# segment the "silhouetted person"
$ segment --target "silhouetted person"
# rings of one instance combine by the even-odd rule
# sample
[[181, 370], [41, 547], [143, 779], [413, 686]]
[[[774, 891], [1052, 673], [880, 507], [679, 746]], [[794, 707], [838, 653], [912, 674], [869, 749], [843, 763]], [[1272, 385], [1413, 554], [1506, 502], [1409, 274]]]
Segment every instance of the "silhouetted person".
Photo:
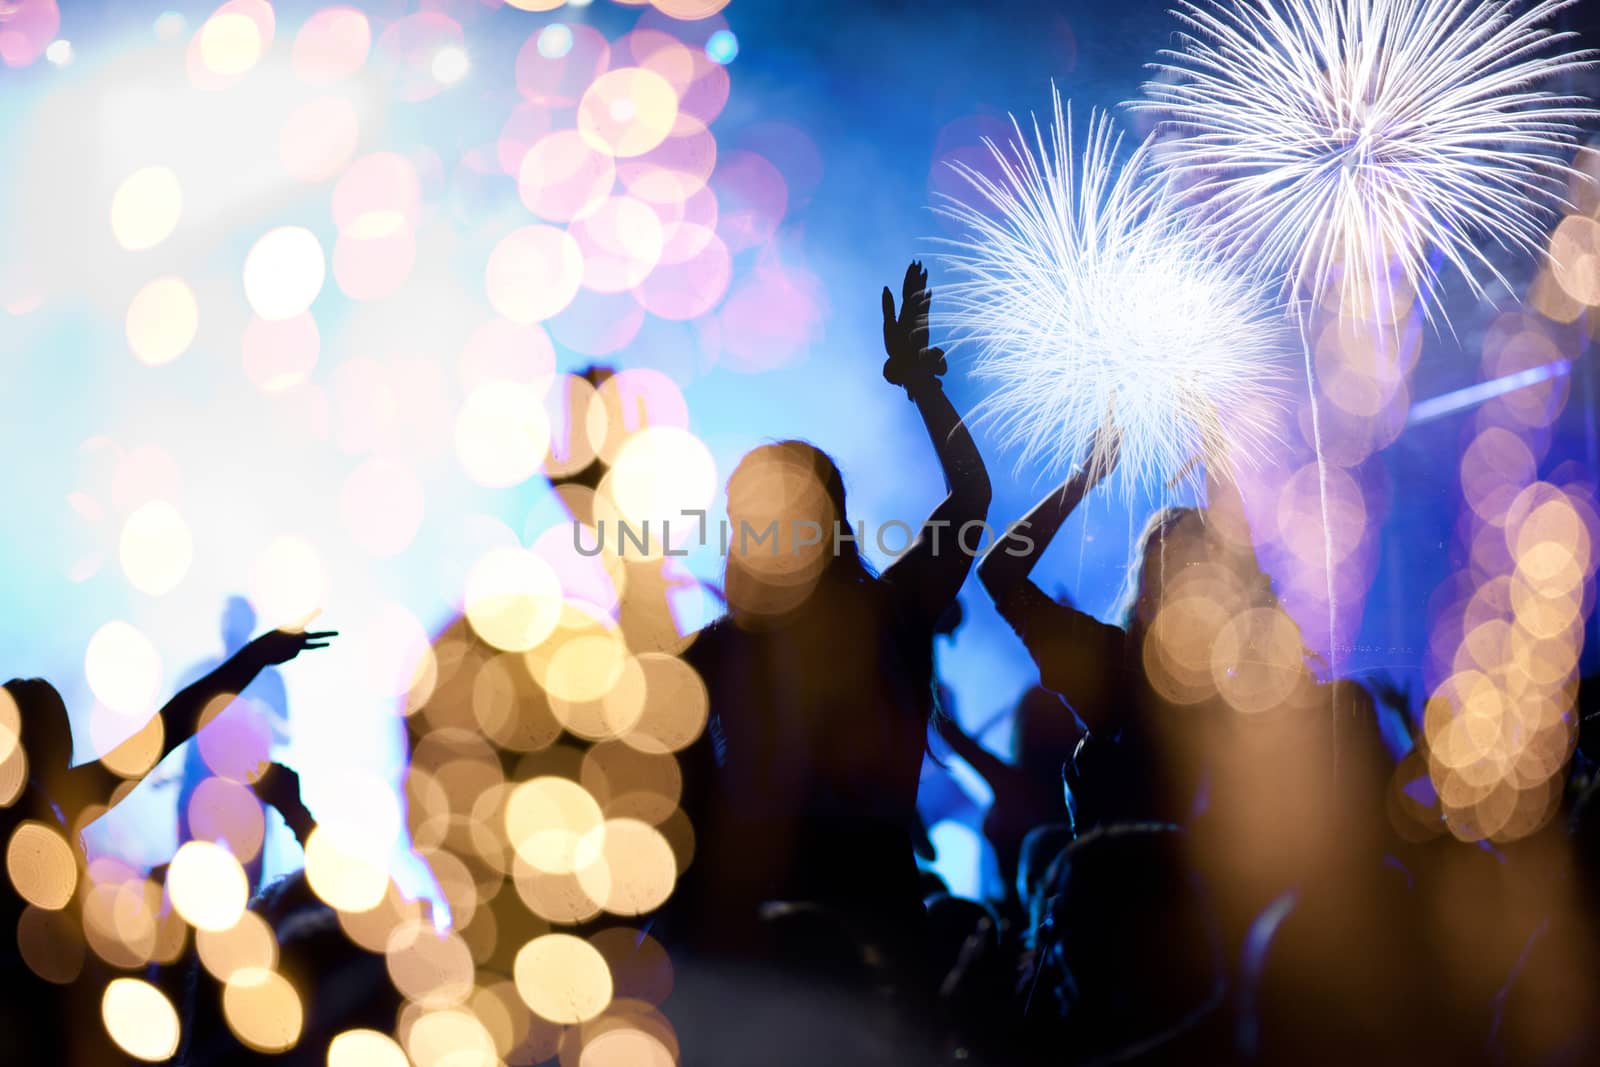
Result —
[[994, 797], [983, 818], [982, 831], [995, 853], [1007, 905], [1019, 906], [1018, 870], [1023, 841], [1030, 831], [1042, 825], [1072, 821], [1072, 813], [1062, 770], [1081, 734], [1059, 696], [1041, 686], [1033, 686], [1020, 697], [1012, 717], [1013, 763], [999, 758], [948, 719], [940, 719], [937, 729], [955, 753], [988, 782]]
[[[1129, 744], [1144, 725], [1135, 710], [1152, 696], [1140, 658], [1144, 635], [1159, 609], [1163, 572], [1204, 558], [1202, 518], [1194, 509], [1166, 509], [1153, 516], [1139, 542], [1134, 592], [1123, 626], [1109, 625], [1048, 596], [1028, 576], [1083, 497], [1115, 467], [1118, 439], [1109, 429], [1097, 439], [1093, 460], [1054, 490], [993, 546], [979, 567], [979, 575], [1001, 614], [1019, 635], [1039, 668], [1041, 684], [1064, 699], [1087, 732], [1078, 752], [1086, 759], [1069, 767], [1081, 828], [1122, 818], [1178, 819], [1187, 814], [1189, 796], [1154, 797], [1148, 755], [1142, 751], [1129, 753]], [[1179, 791], [1190, 792], [1196, 783], [1190, 782]]]
[[[1195, 696], [1176, 708], [1171, 685], [1164, 689], [1152, 679], [1146, 638], [1167, 600], [1167, 592], [1193, 567], [1210, 566], [1218, 581], [1197, 595], [1218, 597], [1230, 613], [1256, 608], [1278, 610], [1269, 578], [1261, 572], [1243, 525], [1242, 507], [1230, 507], [1220, 514], [1187, 507], [1166, 507], [1152, 515], [1139, 539], [1124, 591], [1120, 625], [1110, 625], [1046, 595], [1028, 575], [1083, 497], [1115, 468], [1119, 441], [1109, 425], [1098, 437], [1089, 463], [1071, 475], [993, 546], [979, 567], [979, 575], [998, 609], [1026, 645], [1040, 671], [1041, 684], [1062, 697], [1087, 731], [1066, 771], [1080, 829], [1118, 820], [1153, 818], [1183, 823], [1206, 806], [1207, 771], [1204, 755], [1219, 719], [1206, 711], [1221, 703], [1214, 692]], [[1197, 644], [1215, 638], [1215, 633], [1184, 633], [1178, 636]], [[1296, 663], [1287, 669], [1303, 673], [1309, 686], [1309, 673]], [[1212, 495], [1223, 495], [1214, 481]]]
[[1182, 833], [1170, 824], [1138, 823], [1098, 828], [1072, 844], [1054, 863], [1034, 909], [1038, 920], [1031, 932], [1038, 969], [1026, 992], [1027, 1035], [1039, 1063], [1130, 1063], [1215, 1064], [1226, 1062], [1217, 1052], [1230, 1036], [1221, 1010], [1227, 989], [1225, 957], [1208, 892], [1188, 864]]
[[[474, 687], [484, 664], [499, 657], [503, 681], [514, 688], [519, 725], [562, 732], [552, 717], [544, 690], [526, 668], [480, 637], [464, 614], [449, 621], [432, 640], [440, 669], [435, 687], [422, 711], [406, 719], [411, 747], [431, 730], [445, 726], [479, 732], [483, 727], [474, 710]], [[613, 623], [633, 654], [655, 651], [676, 652], [683, 644], [672, 607], [672, 593], [694, 578], [669, 573], [664, 556], [646, 556], [641, 552], [626, 552], [607, 561], [617, 569], [598, 577], [600, 582], [615, 582], [616, 603], [609, 620], [595, 619], [595, 625], [604, 629]], [[544, 481], [572, 521], [586, 526], [596, 523], [596, 492], [612, 467], [603, 455], [584, 452], [589, 432], [588, 410], [574, 398], [566, 429], [570, 440], [553, 449], [553, 454], [589, 456], [582, 466], [561, 468], [557, 474], [547, 470]], [[572, 377], [598, 390], [616, 374], [610, 367], [592, 365], [557, 384], [579, 398], [588, 391]], [[501, 749], [504, 772], [512, 773], [523, 751], [519, 744], [504, 745], [505, 737], [493, 737]], [[605, 423], [608, 435], [622, 424], [622, 412], [608, 408]], [[614, 523], [606, 523], [605, 544], [617, 546]], [[564, 733], [565, 741], [587, 747], [588, 740]]]
[[[28, 778], [15, 802], [0, 811], [0, 839], [8, 842], [22, 823], [35, 820], [57, 830], [70, 844], [84, 878], [84, 855], [78, 837], [89, 814], [103, 815], [126, 780], [96, 760], [74, 766], [71, 722], [61, 695], [47, 680], [13, 679], [3, 686], [18, 711], [19, 739]], [[67, 1017], [64, 991], [38, 978], [21, 956], [15, 933], [25, 903], [8, 884], [0, 893], [0, 970], [7, 978], [7, 995], [0, 999], [0, 1063], [48, 1063], [65, 1061], [70, 1044], [81, 1042], [91, 1049], [104, 1048], [104, 1028]], [[210, 674], [181, 690], [156, 714], [162, 722], [162, 759], [198, 729], [206, 709], [218, 696], [239, 692], [269, 666], [286, 662], [305, 650], [324, 647], [334, 633], [272, 631], [251, 641]]]
[[[261, 672], [224, 714], [261, 716], [270, 733], [270, 744], [274, 749], [289, 742], [287, 696], [283, 680], [276, 670], [269, 668]], [[195, 838], [191, 807], [196, 792], [207, 779], [213, 777], [213, 770], [206, 762], [203, 746], [198, 736], [185, 743], [181, 781], [177, 803], [177, 842], [179, 846]], [[221, 634], [225, 659], [235, 654], [248, 642], [256, 624], [256, 613], [246, 598], [235, 596], [228, 599], [222, 618]], [[254, 856], [240, 857], [252, 894], [260, 888], [268, 840], [265, 835]]]
[[[223, 988], [190, 953], [178, 1002], [183, 1020], [179, 1052], [173, 1061], [181, 1067], [231, 1067], [254, 1064], [322, 1066], [326, 1061], [328, 1043], [339, 1033], [356, 1028], [390, 1032], [404, 1000], [395, 990], [383, 957], [352, 942], [340, 926], [337, 913], [314, 893], [302, 869], [275, 881], [253, 900], [250, 908], [270, 925], [281, 951], [275, 969], [292, 983], [303, 1009], [302, 1028], [294, 1047], [275, 1055], [251, 1049], [237, 1039], [223, 1015]], [[301, 802], [299, 777], [290, 769], [275, 763], [254, 786], [261, 800], [278, 808], [303, 848], [315, 823]]]
[[[832, 536], [849, 521], [845, 489], [839, 470], [826, 454], [804, 441], [787, 441], [757, 448], [744, 457], [728, 481], [729, 546], [726, 564], [727, 614], [703, 631], [685, 655], [709, 687], [711, 719], [705, 747], [716, 759], [710, 792], [691, 813], [702, 842], [691, 878], [699, 884], [703, 936], [748, 943], [756, 936], [749, 926], [766, 900], [803, 900], [824, 904], [895, 956], [913, 939], [922, 915], [913, 845], [917, 789], [933, 702], [933, 636], [939, 618], [957, 595], [972, 562], [954, 541], [957, 530], [985, 517], [992, 492], [978, 449], [940, 386], [944, 354], [927, 346], [927, 275], [914, 263], [906, 275], [900, 316], [884, 290], [886, 380], [904, 386], [922, 416], [950, 489], [914, 545], [878, 577], [865, 565], [854, 542]], [[756, 543], [754, 535], [775, 528], [776, 542]]]

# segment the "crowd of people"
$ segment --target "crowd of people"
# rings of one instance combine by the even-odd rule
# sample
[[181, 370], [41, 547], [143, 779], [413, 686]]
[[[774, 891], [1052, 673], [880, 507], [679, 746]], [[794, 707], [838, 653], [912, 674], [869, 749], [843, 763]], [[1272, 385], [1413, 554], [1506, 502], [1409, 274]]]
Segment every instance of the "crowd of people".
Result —
[[[928, 535], [877, 574], [849, 539], [798, 536], [849, 522], [844, 478], [826, 452], [802, 440], [770, 443], [746, 454], [727, 482], [732, 527], [779, 530], [777, 544], [731, 542], [722, 589], [726, 614], [692, 638], [661, 634], [660, 572], [634, 564], [621, 624], [631, 646], [673, 647], [705, 684], [706, 726], [679, 750], [682, 810], [693, 829], [693, 854], [668, 901], [632, 923], [668, 950], [676, 979], [661, 1004], [685, 1063], [1576, 1064], [1600, 1062], [1600, 997], [1590, 905], [1600, 900], [1600, 813], [1582, 744], [1569, 757], [1566, 798], [1540, 831], [1503, 846], [1458, 841], [1443, 821], [1417, 834], [1417, 753], [1394, 753], [1379, 728], [1379, 703], [1404, 699], [1339, 678], [1323, 681], [1255, 555], [1241, 502], [1213, 471], [1205, 506], [1159, 510], [1140, 536], [1116, 622], [1107, 624], [1042, 591], [1029, 575], [1074, 508], [1116, 467], [1117, 432], [1109, 422], [1090, 457], [978, 559]], [[349, 940], [332, 910], [298, 874], [264, 888], [251, 907], [270, 924], [306, 1009], [305, 1031], [292, 1053], [273, 1057], [238, 1043], [187, 953], [150, 972], [184, 1010], [179, 1063], [321, 1062], [330, 1037], [355, 1026], [392, 1032], [403, 1003], [379, 952]], [[913, 263], [898, 302], [884, 289], [885, 378], [916, 405], [948, 486], [924, 529], [954, 530], [990, 517], [991, 488], [982, 455], [941, 385], [946, 359], [928, 340], [928, 276]], [[965, 734], [943, 706], [934, 645], [960, 621], [957, 597], [975, 566], [981, 586], [1033, 657], [1039, 680], [1017, 703], [1009, 759]], [[93, 762], [74, 767], [67, 709], [46, 681], [7, 682], [27, 771], [0, 819], [7, 842], [29, 822], [62, 828], [70, 839], [127, 792], [125, 778]], [[119, 1062], [120, 1052], [96, 1025], [98, 986], [49, 980], [13, 937], [28, 903], [7, 889], [0, 1063]], [[934, 748], [968, 764], [994, 791], [982, 828], [1002, 877], [992, 900], [956, 897], [919, 861], [930, 849], [916, 806], [923, 761]], [[253, 640], [159, 711], [165, 753], [193, 735], [218, 695], [241, 693], [261, 671], [329, 643], [333, 632], [271, 632]], [[293, 771], [273, 764], [253, 785], [304, 842], [313, 825]], [[504, 1054], [504, 1062], [589, 1062], [557, 1042]], [[440, 636], [456, 663], [473, 656], [471, 623], [459, 619]], [[593, 493], [604, 463], [599, 461], [553, 482]], [[510, 692], [532, 715], [549, 716], [523, 678]], [[443, 677], [433, 702], [473, 701]], [[496, 911], [506, 945], [522, 943], [509, 913]], [[573, 923], [581, 933], [605, 929], [603, 917]], [[1388, 709], [1410, 722], [1420, 708]]]

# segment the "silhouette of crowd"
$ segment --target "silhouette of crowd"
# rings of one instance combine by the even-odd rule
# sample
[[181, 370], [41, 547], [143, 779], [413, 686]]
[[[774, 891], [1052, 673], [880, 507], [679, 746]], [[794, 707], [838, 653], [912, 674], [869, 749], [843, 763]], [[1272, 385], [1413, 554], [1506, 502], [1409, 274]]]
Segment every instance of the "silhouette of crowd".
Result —
[[[1323, 680], [1256, 557], [1242, 504], [1223, 470], [1209, 471], [1206, 506], [1161, 509], [1139, 536], [1114, 624], [1100, 621], [1037, 586], [1030, 574], [1071, 513], [1116, 467], [1114, 418], [1083, 463], [975, 560], [953, 533], [991, 517], [991, 482], [976, 444], [941, 385], [947, 362], [930, 340], [927, 273], [913, 263], [898, 302], [884, 289], [885, 381], [903, 390], [921, 418], [947, 487], [913, 546], [878, 574], [851, 540], [845, 479], [828, 454], [804, 440], [775, 441], [748, 452], [729, 476], [724, 614], [695, 635], [675, 632], [668, 603], [675, 580], [660, 558], [622, 561], [612, 618], [562, 622], [645, 659], [658, 674], [630, 720], [650, 742], [618, 746], [596, 722], [615, 710], [592, 692], [458, 618], [434, 639], [432, 691], [411, 714], [406, 817], [413, 842], [438, 876], [472, 960], [460, 995], [495, 1039], [479, 1062], [597, 1067], [659, 1059], [599, 1053], [605, 1028], [533, 1011], [484, 979], [494, 974], [526, 996], [519, 948], [557, 929], [602, 947], [613, 1004], [668, 1062], [812, 1064], [1583, 1064], [1600, 1062], [1595, 904], [1600, 902], [1600, 807], [1590, 775], [1600, 744], [1590, 731], [1567, 753], [1561, 794], [1543, 827], [1505, 846], [1457, 841], [1425, 794], [1426, 739], [1396, 755], [1380, 730], [1381, 710], [1415, 722], [1424, 711], [1347, 679]], [[77, 835], [129, 792], [129, 778], [97, 761], [75, 766], [67, 709], [47, 681], [9, 681], [0, 707], [24, 765], [0, 764], [0, 833], [8, 845], [0, 1063], [128, 1063], [102, 1022], [101, 992], [116, 975], [142, 975], [179, 1007], [178, 1064], [329, 1063], [329, 1041], [351, 1029], [400, 1034], [437, 1007], [396, 959], [400, 933], [439, 918], [389, 885], [370, 926], [299, 873], [260, 888], [252, 869], [252, 904], [302, 1005], [294, 1042], [277, 1050], [241, 1034], [192, 938], [124, 965], [85, 940], [87, 860]], [[972, 570], [1039, 670], [1012, 716], [1011, 753], [993, 753], [954, 720], [937, 669], [936, 640], [960, 628], [959, 596]], [[671, 846], [670, 894], [618, 864], [597, 892], [549, 830], [531, 846], [505, 829], [515, 790], [556, 780], [576, 784]], [[1001, 878], [989, 900], [953, 895], [925, 863], [934, 850], [918, 813], [919, 782], [927, 757], [966, 763], [994, 793], [981, 827]], [[246, 643], [234, 624], [230, 658], [159, 710], [163, 756], [190, 738], [265, 671], [330, 642], [333, 631], [271, 631]], [[244, 779], [260, 803], [277, 809], [303, 845], [318, 831], [294, 771], [263, 757]], [[65, 840], [79, 872], [64, 899], [18, 883], [16, 850], [57, 848]], [[606, 463], [601, 458], [550, 480], [576, 521], [589, 522]], [[208, 772], [193, 755], [184, 775], [182, 840], [193, 838]], [[1573, 693], [1574, 736], [1593, 694]], [[741, 540], [744, 528], [778, 530], [776, 542]], [[602, 672], [604, 650], [578, 662]]]

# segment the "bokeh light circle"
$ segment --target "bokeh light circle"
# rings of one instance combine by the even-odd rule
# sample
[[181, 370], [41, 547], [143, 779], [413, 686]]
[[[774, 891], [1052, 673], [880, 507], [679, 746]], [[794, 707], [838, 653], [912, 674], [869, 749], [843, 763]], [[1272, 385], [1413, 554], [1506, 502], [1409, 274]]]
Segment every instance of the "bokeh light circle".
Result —
[[163, 500], [152, 500], [142, 505], [131, 514], [124, 524], [119, 541], [119, 561], [132, 587], [153, 596], [161, 596], [176, 588], [188, 572], [193, 559], [193, 540], [188, 525], [175, 507]]
[[603, 827], [602, 811], [592, 795], [579, 784], [561, 777], [543, 776], [520, 784], [506, 797], [504, 822], [507, 839], [522, 859], [535, 869], [547, 874], [571, 874], [598, 858], [602, 840], [585, 842], [590, 833]]
[[170, 1000], [157, 988], [139, 978], [118, 977], [108, 984], [102, 998], [101, 1013], [107, 1032], [123, 1051], [134, 1058], [148, 1062], [164, 1062], [176, 1053], [180, 1036], [179, 1016]]
[[538, 322], [557, 314], [571, 302], [582, 282], [584, 266], [579, 244], [568, 231], [549, 226], [537, 225], [518, 229], [501, 240], [491, 252], [486, 268], [485, 281], [490, 303], [499, 314], [510, 321], [523, 324]]
[[582, 286], [599, 293], [622, 293], [640, 284], [660, 260], [665, 242], [662, 224], [659, 215], [643, 202], [628, 196], [609, 197], [587, 216], [572, 223], [570, 230], [580, 246], [583, 265]]
[[[663, 520], [677, 518], [686, 510], [705, 509], [718, 489], [715, 461], [706, 445], [686, 429], [666, 425], [648, 427], [628, 437], [617, 452], [605, 484], [621, 518], [637, 526], [648, 520], [659, 530]], [[695, 533], [692, 522], [683, 525], [685, 538]]]
[[549, 636], [559, 621], [562, 603], [562, 589], [559, 579], [544, 561], [520, 548], [497, 548], [489, 551], [472, 567], [466, 582], [465, 613], [474, 631], [489, 644], [506, 651], [527, 651]]
[[169, 363], [186, 352], [195, 339], [199, 324], [199, 307], [193, 290], [180, 278], [169, 276], [153, 280], [140, 289], [130, 301], [125, 322], [125, 332], [131, 350], [141, 362], [153, 366]]
[[643, 915], [661, 907], [672, 893], [676, 877], [677, 863], [671, 846], [656, 828], [639, 819], [609, 819], [601, 826], [591, 830], [578, 849], [580, 854], [597, 853], [597, 858], [577, 871], [578, 881], [588, 895], [610, 913], [623, 916]]
[[373, 850], [354, 840], [354, 832], [319, 825], [312, 833], [305, 846], [305, 868], [307, 880], [319, 898], [340, 911], [356, 913], [371, 911], [383, 901], [389, 880], [386, 869], [366, 853]]
[[302, 227], [289, 226], [275, 229], [262, 236], [253, 246], [244, 263], [243, 278], [246, 297], [256, 314], [264, 320], [279, 320], [292, 318], [308, 310], [320, 292], [326, 277], [326, 262], [322, 247], [314, 234]]
[[73, 849], [58, 829], [39, 821], [27, 821], [18, 826], [7, 842], [5, 860], [7, 873], [11, 886], [24, 901], [38, 908], [54, 911], [64, 908], [71, 901], [78, 884], [78, 862]]
[[307, 19], [296, 36], [291, 55], [291, 67], [296, 77], [307, 84], [317, 86], [330, 84], [355, 74], [365, 62], [372, 43], [371, 26], [365, 14], [350, 6], [334, 6], [317, 12]]
[[237, 971], [252, 967], [271, 969], [277, 965], [278, 949], [276, 937], [266, 920], [256, 913], [247, 909], [233, 926], [221, 931], [198, 930], [195, 939], [195, 948], [203, 966], [216, 980], [225, 982]]
[[141, 631], [126, 621], [115, 620], [102, 625], [90, 639], [85, 655], [85, 677], [95, 697], [109, 708], [125, 716], [137, 716], [154, 710], [162, 680], [161, 658], [154, 645]]
[[611, 70], [600, 77], [588, 88], [579, 104], [577, 116], [578, 130], [590, 145], [613, 156], [624, 158], [641, 155], [657, 147], [672, 131], [678, 115], [678, 96], [672, 85], [656, 71], [641, 67]]
[[553, 221], [570, 221], [593, 211], [608, 195], [616, 181], [617, 167], [611, 154], [573, 130], [557, 130], [540, 137], [524, 153], [516, 170], [519, 196], [525, 206], [538, 217]]
[[235, 77], [246, 73], [259, 62], [263, 49], [262, 35], [255, 21], [245, 14], [233, 11], [220, 11], [206, 21], [198, 32], [199, 56], [206, 69], [213, 74], [225, 77]]
[[475, 483], [493, 488], [504, 488], [519, 484], [539, 470], [549, 452], [551, 441], [551, 432], [540, 389], [511, 381], [491, 380], [472, 390], [458, 414], [455, 429], [456, 455], [468, 477]]
[[300, 1038], [304, 1020], [304, 1011], [298, 994], [286, 978], [274, 971], [257, 967], [240, 969], [231, 975], [223, 989], [224, 1014], [230, 1029], [246, 1045], [259, 1051], [277, 1053], [293, 1047]]
[[581, 218], [601, 204], [616, 182], [616, 165], [610, 153], [583, 138], [576, 130], [558, 130], [543, 135], [528, 148], [517, 166], [517, 194], [526, 208], [543, 219], [560, 222]]
[[359, 1029], [340, 1032], [329, 1044], [327, 1056], [327, 1067], [411, 1067], [403, 1049], [389, 1035], [373, 1030]]
[[518, 994], [532, 1011], [548, 1021], [564, 1024], [580, 1023], [598, 1016], [610, 1004], [613, 988], [611, 974], [603, 956], [586, 941], [567, 934], [549, 934], [531, 940], [517, 953], [514, 963], [514, 980]]
[[730, 0], [651, 0], [654, 6], [669, 17], [685, 22], [696, 21], [708, 18], [723, 10], [728, 4]]
[[155, 247], [169, 236], [179, 221], [182, 207], [182, 189], [176, 174], [169, 168], [161, 166], [147, 166], [132, 173], [118, 187], [111, 202], [110, 217], [113, 233], [120, 246], [129, 251], [139, 251]]
[[209, 841], [188, 841], [174, 854], [168, 870], [167, 885], [174, 908], [185, 920], [198, 929], [219, 932], [227, 930], [237, 923], [244, 911], [249, 893], [246, 876], [238, 860], [223, 846]]

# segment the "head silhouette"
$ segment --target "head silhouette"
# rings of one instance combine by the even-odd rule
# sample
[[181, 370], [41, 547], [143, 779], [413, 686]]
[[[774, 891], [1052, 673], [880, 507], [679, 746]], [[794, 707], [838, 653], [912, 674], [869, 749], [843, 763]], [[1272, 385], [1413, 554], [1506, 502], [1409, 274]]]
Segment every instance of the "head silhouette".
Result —
[[854, 542], [835, 537], [836, 532], [846, 532], [846, 496], [842, 476], [832, 458], [808, 442], [789, 440], [754, 448], [740, 462], [728, 481], [727, 590], [734, 609], [757, 615], [777, 615], [801, 605], [820, 582], [851, 581], [868, 575]]
[[1192, 507], [1165, 507], [1151, 514], [1135, 543], [1133, 564], [1128, 572], [1121, 597], [1120, 615], [1126, 628], [1138, 634], [1147, 629], [1159, 611], [1167, 581], [1191, 564], [1204, 561], [1206, 557], [1206, 536], [1202, 511]]
[[1208, 521], [1208, 512], [1192, 507], [1163, 507], [1149, 518], [1135, 545], [1134, 566], [1130, 567], [1120, 600], [1119, 614], [1124, 627], [1134, 636], [1142, 636], [1154, 620], [1168, 596], [1195, 567], [1209, 566], [1245, 601], [1256, 606], [1275, 606], [1269, 577], [1262, 572], [1252, 546], [1247, 541], [1242, 544], [1217, 524]]
[[1053, 863], [1036, 903], [1034, 936], [1061, 1014], [1073, 1025], [1084, 1052], [1102, 1056], [1111, 1051], [1169, 1041], [1220, 1005], [1224, 976], [1220, 938], [1210, 898], [1188, 861], [1181, 832], [1169, 823], [1131, 823], [1093, 830], [1069, 845]]
[[14, 679], [5, 683], [4, 688], [16, 705], [20, 722], [20, 739], [32, 776], [46, 780], [67, 770], [72, 764], [73, 746], [70, 719], [62, 697], [50, 683], [42, 679]]

